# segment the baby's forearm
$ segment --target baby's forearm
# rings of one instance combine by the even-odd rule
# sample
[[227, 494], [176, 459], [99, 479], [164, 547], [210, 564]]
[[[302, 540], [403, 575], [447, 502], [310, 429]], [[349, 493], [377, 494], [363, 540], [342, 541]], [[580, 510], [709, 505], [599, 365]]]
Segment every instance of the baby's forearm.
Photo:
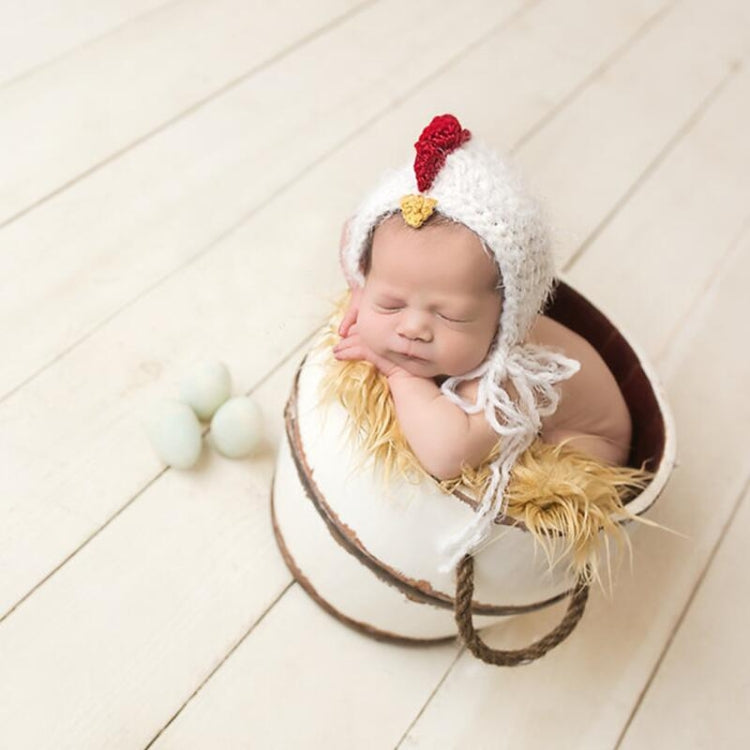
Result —
[[484, 456], [472, 457], [469, 441], [470, 427], [468, 415], [444, 396], [437, 385], [430, 379], [400, 373], [388, 378], [389, 384], [400, 426], [409, 445], [424, 468], [432, 475], [439, 479], [448, 479], [459, 475], [463, 463], [475, 464]]

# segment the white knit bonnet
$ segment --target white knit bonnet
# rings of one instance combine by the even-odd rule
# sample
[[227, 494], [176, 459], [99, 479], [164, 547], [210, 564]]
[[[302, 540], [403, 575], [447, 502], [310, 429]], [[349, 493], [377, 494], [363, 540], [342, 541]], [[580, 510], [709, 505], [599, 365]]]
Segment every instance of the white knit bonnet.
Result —
[[[453, 538], [445, 540], [445, 570], [454, 567], [464, 555], [476, 552], [489, 539], [493, 521], [501, 520], [504, 510], [503, 497], [514, 463], [541, 430], [541, 417], [554, 413], [560, 399], [555, 385], [577, 373], [580, 363], [540, 346], [524, 343], [537, 314], [541, 312], [554, 284], [554, 268], [546, 228], [538, 204], [526, 193], [517, 175], [488, 147], [471, 136], [452, 114], [434, 117], [415, 144], [417, 155], [414, 162], [387, 173], [350, 219], [348, 237], [341, 256], [346, 276], [363, 286], [362, 260], [378, 224], [390, 215], [400, 212], [407, 223], [418, 229], [433, 211], [464, 225], [477, 234], [496, 261], [500, 271], [503, 297], [498, 333], [483, 363], [470, 372], [448, 378], [440, 387], [445, 396], [469, 414], [482, 411], [501, 439], [501, 453], [491, 466], [491, 480], [470, 523]], [[476, 402], [467, 401], [455, 392], [460, 382], [480, 378]], [[502, 385], [509, 380], [519, 393], [515, 404]]]

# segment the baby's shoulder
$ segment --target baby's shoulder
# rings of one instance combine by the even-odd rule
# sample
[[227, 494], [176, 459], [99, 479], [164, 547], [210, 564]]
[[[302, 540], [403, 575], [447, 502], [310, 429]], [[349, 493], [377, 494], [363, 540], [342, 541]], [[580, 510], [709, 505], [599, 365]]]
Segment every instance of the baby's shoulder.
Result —
[[[595, 376], [596, 371], [603, 369], [608, 371], [606, 364], [594, 347], [582, 336], [551, 317], [538, 315], [530, 331], [527, 341], [531, 343], [538, 344], [562, 353], [581, 362], [580, 380]], [[583, 369], [584, 364], [589, 364], [588, 372], [584, 375]]]
[[[559, 352], [580, 362], [580, 370], [568, 380], [560, 384], [561, 399], [557, 411], [543, 422], [543, 436], [546, 440], [552, 436], [574, 432], [600, 436], [624, 446], [629, 444], [631, 428], [629, 411], [616, 380], [601, 356], [586, 339], [557, 321], [546, 316], [538, 316], [528, 338], [529, 343], [535, 343]], [[552, 438], [549, 442], [558, 442]]]
[[590, 396], [592, 387], [598, 391], [605, 390], [609, 396], [613, 391], [619, 393], [619, 388], [611, 372], [602, 357], [584, 337], [554, 319], [543, 315], [538, 315], [532, 327], [527, 341], [561, 353], [580, 362], [581, 368], [575, 375], [561, 384], [563, 394], [568, 394], [568, 401], [572, 395]]

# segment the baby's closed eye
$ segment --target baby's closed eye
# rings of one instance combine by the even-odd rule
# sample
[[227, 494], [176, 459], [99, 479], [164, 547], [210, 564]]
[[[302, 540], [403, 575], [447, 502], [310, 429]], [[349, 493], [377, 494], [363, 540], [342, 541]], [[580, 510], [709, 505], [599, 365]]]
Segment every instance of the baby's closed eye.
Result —
[[444, 313], [438, 312], [438, 316], [443, 319], [450, 322], [455, 323], [470, 323], [473, 319], [469, 317], [457, 316], [451, 315]]
[[392, 305], [388, 305], [376, 304], [375, 306], [377, 310], [381, 312], [388, 313], [396, 312], [404, 308], [402, 306]]
[[382, 311], [390, 312], [402, 309], [405, 305], [404, 300], [396, 296], [388, 295], [376, 295], [372, 301], [375, 308]]
[[[438, 312], [435, 314], [441, 319], [453, 323], [459, 324], [472, 322], [473, 318], [452, 313]], [[375, 306], [378, 311], [382, 313], [394, 313], [404, 309], [404, 305], [397, 305], [391, 304], [387, 305], [383, 304], [376, 304]]]

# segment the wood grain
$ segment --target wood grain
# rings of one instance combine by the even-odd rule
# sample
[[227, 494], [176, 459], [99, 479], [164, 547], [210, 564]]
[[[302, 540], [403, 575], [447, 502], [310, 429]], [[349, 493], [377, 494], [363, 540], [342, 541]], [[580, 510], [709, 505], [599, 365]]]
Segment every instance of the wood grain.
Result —
[[[744, 339], [749, 249], [747, 118], [750, 15], [745, 2], [540, 0], [454, 4], [378, 2], [274, 5], [190, 0], [160, 4], [38, 2], [23, 17], [0, 8], [0, 41], [56, 18], [28, 46], [14, 42], [0, 53], [0, 119], [5, 227], [0, 228], [0, 476], [0, 746], [17, 748], [270, 747], [592, 747], [670, 745], [662, 715], [693, 705], [679, 742], [734, 743], [747, 732], [740, 709], [724, 693], [744, 696], [740, 614], [726, 584], [741, 592], [743, 507], [724, 535], [750, 471], [741, 431], [750, 415], [740, 397], [750, 374]], [[268, 513], [268, 490], [291, 374], [343, 284], [335, 254], [340, 224], [383, 168], [410, 158], [412, 141], [430, 116], [454, 110], [472, 130], [513, 156], [549, 209], [568, 276], [656, 359], [675, 411], [680, 466], [650, 517], [687, 536], [641, 528], [634, 538], [634, 572], [623, 570], [612, 600], [596, 594], [577, 633], [535, 666], [506, 671], [484, 666], [451, 644], [425, 650], [385, 645], [353, 633], [319, 610], [291, 580], [274, 544]], [[232, 463], [207, 449], [195, 471], [166, 471], [150, 450], [138, 419], [155, 398], [175, 395], [180, 374], [199, 358], [224, 359], [232, 372], [234, 393], [252, 392], [265, 410], [267, 441], [259, 457]], [[560, 617], [557, 609], [508, 624], [488, 637], [496, 646], [526, 643]]]

